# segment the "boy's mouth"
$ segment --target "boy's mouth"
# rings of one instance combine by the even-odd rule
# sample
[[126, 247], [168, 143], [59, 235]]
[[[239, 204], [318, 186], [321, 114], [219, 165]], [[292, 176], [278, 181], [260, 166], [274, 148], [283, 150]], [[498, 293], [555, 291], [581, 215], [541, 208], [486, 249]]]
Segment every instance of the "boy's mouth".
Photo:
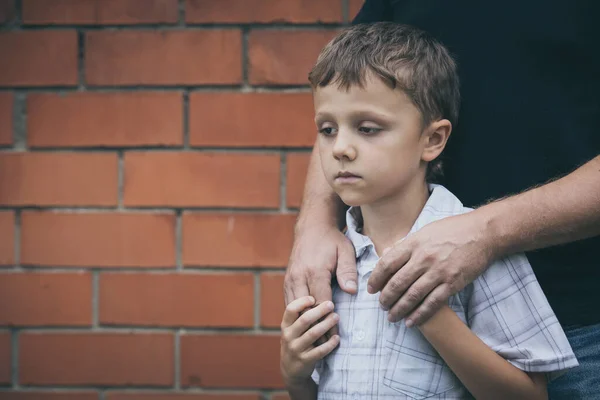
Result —
[[346, 183], [350, 183], [355, 181], [361, 179], [361, 176], [355, 174], [348, 171], [339, 171], [336, 176], [335, 179], [336, 181]]

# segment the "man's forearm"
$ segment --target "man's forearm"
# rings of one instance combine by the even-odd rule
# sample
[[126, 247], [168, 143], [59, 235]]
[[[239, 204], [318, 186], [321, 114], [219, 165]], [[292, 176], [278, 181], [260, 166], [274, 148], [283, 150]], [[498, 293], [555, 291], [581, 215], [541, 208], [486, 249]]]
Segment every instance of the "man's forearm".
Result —
[[562, 178], [532, 189], [517, 195], [490, 203], [474, 211], [473, 214], [485, 221], [484, 233], [495, 250], [494, 257], [501, 257], [510, 254], [538, 249], [600, 235], [600, 155], [593, 159], [570, 174]]
[[344, 207], [339, 198], [328, 184], [322, 171], [318, 147], [318, 143], [315, 144], [311, 157], [307, 174], [301, 209], [298, 219], [297, 227], [302, 228], [303, 225], [311, 225], [317, 223], [324, 223], [334, 225], [339, 223], [340, 210]]
[[286, 383], [286, 387], [289, 395], [292, 400], [313, 400], [317, 399], [318, 387], [311, 377], [304, 380], [305, 381], [290, 383]]

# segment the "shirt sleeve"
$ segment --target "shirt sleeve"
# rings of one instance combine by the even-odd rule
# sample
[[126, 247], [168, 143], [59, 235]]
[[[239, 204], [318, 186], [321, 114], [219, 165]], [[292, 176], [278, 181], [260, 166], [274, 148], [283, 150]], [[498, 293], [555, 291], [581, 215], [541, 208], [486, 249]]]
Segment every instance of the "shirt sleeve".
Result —
[[467, 322], [472, 331], [496, 352], [516, 367], [524, 371], [545, 373], [550, 380], [562, 375], [568, 369], [576, 367], [578, 363], [564, 332], [540, 286], [525, 255], [521, 254], [500, 260], [491, 265], [472, 285], [467, 305]]

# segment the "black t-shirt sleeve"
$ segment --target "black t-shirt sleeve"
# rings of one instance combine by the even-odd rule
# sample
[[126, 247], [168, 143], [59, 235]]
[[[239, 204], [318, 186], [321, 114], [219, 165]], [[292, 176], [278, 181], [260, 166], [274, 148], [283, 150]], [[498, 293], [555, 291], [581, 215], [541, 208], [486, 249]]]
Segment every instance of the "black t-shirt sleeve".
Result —
[[354, 25], [362, 23], [372, 23], [382, 21], [393, 21], [392, 15], [393, 16], [391, 5], [389, 0], [366, 0], [359, 12], [353, 20], [352, 23]]

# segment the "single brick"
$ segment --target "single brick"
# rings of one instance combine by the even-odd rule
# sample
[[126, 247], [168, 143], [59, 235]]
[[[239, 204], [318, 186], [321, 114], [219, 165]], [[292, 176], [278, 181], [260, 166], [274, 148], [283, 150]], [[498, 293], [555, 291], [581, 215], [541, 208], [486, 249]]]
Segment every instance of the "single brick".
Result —
[[284, 273], [262, 273], [260, 278], [261, 286], [260, 295], [261, 293], [261, 326], [275, 328], [279, 329], [285, 308], [285, 304], [283, 292]]
[[118, 162], [116, 154], [102, 153], [34, 153], [14, 152], [0, 154], [0, 204], [13, 206], [64, 205], [111, 206], [117, 205], [118, 197]]
[[26, 265], [82, 267], [171, 267], [175, 265], [175, 218], [173, 214], [109, 213], [78, 213], [26, 211], [22, 213], [21, 228], [21, 263]]
[[183, 217], [183, 261], [185, 266], [219, 266], [234, 267], [238, 266], [257, 267], [286, 267], [293, 244], [293, 232], [296, 215], [238, 214], [224, 214], [185, 213]]
[[27, 104], [28, 116], [28, 145], [36, 147], [103, 146], [107, 147], [122, 146], [138, 146], [179, 145], [183, 144], [183, 102], [181, 93], [173, 92], [101, 93], [78, 92], [64, 95], [48, 94], [29, 95]]
[[14, 102], [12, 93], [0, 93], [0, 146], [5, 145], [11, 145], [13, 142], [13, 112]]
[[195, 146], [266, 147], [298, 146], [309, 147], [313, 145], [316, 137], [316, 129], [313, 121], [314, 111], [311, 93], [226, 93], [222, 92], [212, 93], [201, 92], [191, 94], [190, 99], [190, 144]]
[[91, 85], [192, 85], [215, 84], [236, 84], [241, 82], [242, 75], [241, 46], [241, 31], [233, 29], [226, 30], [130, 31], [94, 31], [86, 33], [86, 82]]
[[11, 344], [11, 336], [10, 332], [2, 331], [4, 332], [0, 332], [0, 384], [9, 384], [11, 381], [11, 366], [12, 364], [11, 359], [12, 355]]
[[52, 392], [48, 391], [36, 391], [28, 390], [23, 392], [15, 391], [0, 391], [0, 399], [5, 400], [98, 400], [98, 394], [94, 392], [76, 392], [71, 390], [67, 391], [56, 391]]
[[216, 335], [207, 334], [203, 335], [182, 335], [181, 340], [181, 382], [183, 387], [191, 387], [198, 386], [206, 388], [218, 387], [241, 388], [264, 388], [272, 389], [283, 388], [283, 382], [280, 372], [279, 364], [280, 348], [280, 337], [275, 335], [234, 335], [224, 334]]
[[21, 326], [90, 326], [92, 322], [92, 283], [90, 274], [44, 273], [29, 272], [25, 273], [0, 273], [0, 325]]
[[133, 24], [174, 23], [178, 21], [178, 0], [22, 0], [22, 18], [24, 24], [35, 24], [39, 25], [54, 24], [86, 24], [90, 25], [97, 24]]
[[24, 385], [100, 385], [123, 386], [169, 386], [173, 385], [174, 363], [174, 337], [170, 334], [130, 333], [21, 333], [19, 340], [19, 382]]
[[10, 55], [10, 62], [0, 62], [0, 86], [43, 86], [76, 85], [78, 77], [78, 51], [77, 34], [74, 30], [70, 31], [59, 30], [43, 31], [22, 31], [14, 31], [0, 32], [0, 54]]
[[286, 203], [288, 207], [300, 207], [302, 199], [311, 153], [288, 153], [287, 158], [287, 163], [286, 178], [287, 190]]
[[0, 240], [0, 265], [10, 265], [14, 263], [15, 245], [15, 220], [13, 212], [9, 211], [0, 211], [0, 236], [3, 240]]
[[100, 323], [104, 325], [178, 326], [201, 327], [253, 327], [254, 276], [248, 273], [219, 275], [193, 274], [186, 273], [182, 274], [116, 274], [106, 273], [101, 275], [99, 300], [100, 314]]
[[278, 0], [186, 0], [186, 22], [191, 23], [270, 23], [277, 22], [300, 23], [314, 23], [319, 22], [330, 23], [341, 22], [342, 18], [341, 0], [288, 0], [284, 1]]
[[271, 208], [278, 207], [280, 195], [280, 155], [203, 153], [183, 152], [179, 153], [169, 152], [131, 152], [125, 154], [125, 171], [124, 202], [126, 206], [219, 207], [252, 207]]
[[309, 84], [308, 74], [315, 63], [318, 55], [322, 48], [332, 39], [336, 32], [332, 30], [305, 31], [297, 30], [293, 31], [271, 30], [254, 30], [249, 33], [249, 79], [251, 84]]

